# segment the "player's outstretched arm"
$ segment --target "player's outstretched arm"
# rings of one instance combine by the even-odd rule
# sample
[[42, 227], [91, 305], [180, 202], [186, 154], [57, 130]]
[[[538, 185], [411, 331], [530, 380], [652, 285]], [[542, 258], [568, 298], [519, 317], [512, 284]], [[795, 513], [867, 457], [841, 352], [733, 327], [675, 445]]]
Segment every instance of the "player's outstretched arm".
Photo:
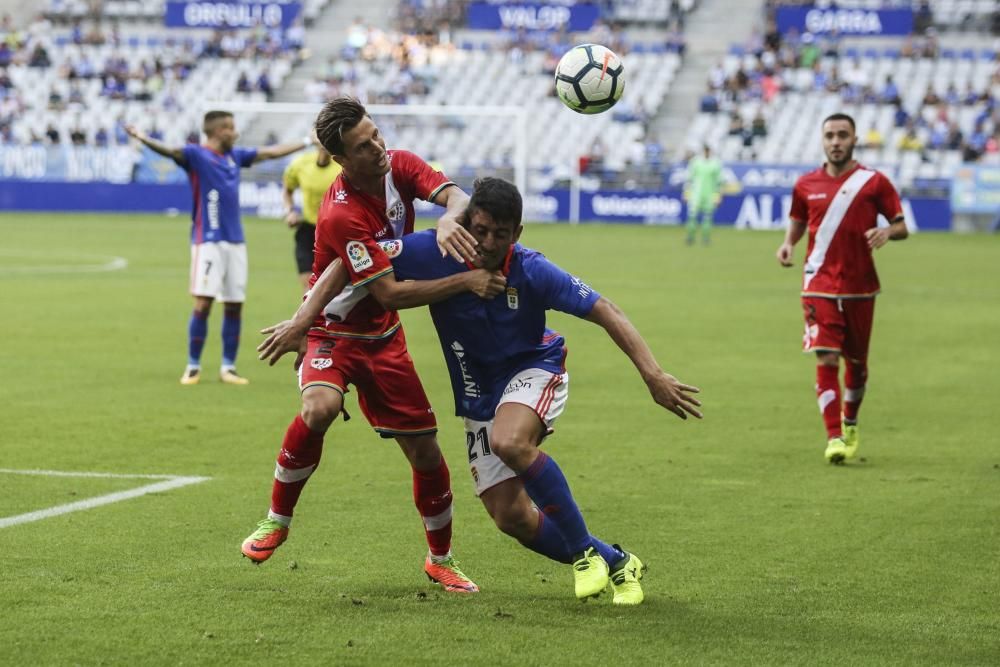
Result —
[[257, 148], [257, 153], [253, 162], [256, 163], [267, 160], [283, 157], [308, 147], [315, 142], [313, 136], [308, 136], [299, 141]]
[[125, 130], [127, 134], [160, 155], [170, 158], [179, 163], [184, 163], [183, 147], [171, 147], [157, 140], [150, 137], [133, 125], [126, 125]]
[[469, 231], [463, 227], [460, 221], [470, 200], [469, 195], [457, 186], [453, 185], [445, 188], [435, 196], [433, 203], [446, 207], [446, 211], [439, 219], [437, 225], [437, 241], [442, 257], [449, 253], [457, 262], [467, 261], [473, 262], [477, 259], [476, 246], [476, 241]]
[[585, 319], [600, 325], [629, 358], [636, 367], [647, 386], [654, 401], [684, 420], [688, 414], [698, 418], [702, 418], [702, 413], [697, 409], [702, 403], [689, 394], [699, 393], [701, 389], [682, 383], [659, 366], [650, 349], [637, 330], [618, 307], [602, 296]]
[[418, 307], [432, 304], [464, 292], [471, 292], [485, 299], [491, 299], [505, 289], [506, 279], [500, 272], [490, 272], [483, 269], [468, 270], [441, 279], [412, 281], [397, 281], [391, 272], [365, 285], [368, 289], [386, 309], [395, 310]]
[[310, 327], [326, 305], [343, 290], [348, 282], [348, 274], [339, 258], [331, 262], [314, 284], [292, 319], [264, 328], [260, 333], [269, 335], [257, 348], [260, 360], [267, 360], [272, 367], [286, 353], [300, 350], [301, 345]]
[[795, 219], [791, 219], [783, 242], [779, 247], [776, 253], [776, 256], [780, 264], [785, 267], [789, 267], [793, 266], [792, 259], [794, 245], [801, 239], [806, 230], [806, 223]]

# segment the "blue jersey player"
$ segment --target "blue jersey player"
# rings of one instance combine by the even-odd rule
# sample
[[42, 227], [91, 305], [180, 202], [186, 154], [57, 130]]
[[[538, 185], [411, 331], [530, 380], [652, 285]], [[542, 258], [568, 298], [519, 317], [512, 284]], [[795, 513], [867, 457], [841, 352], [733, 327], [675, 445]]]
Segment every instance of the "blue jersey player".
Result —
[[200, 381], [200, 359], [207, 332], [209, 315], [213, 301], [219, 298], [224, 304], [224, 318], [222, 328], [223, 355], [220, 376], [224, 383], [242, 385], [249, 381], [237, 373], [235, 366], [240, 334], [242, 305], [245, 299], [248, 268], [246, 248], [239, 207], [240, 170], [261, 161], [285, 156], [312, 143], [311, 137], [299, 142], [258, 148], [234, 147], [238, 135], [231, 112], [211, 111], [204, 116], [203, 129], [206, 139], [204, 145], [188, 144], [182, 147], [169, 147], [132, 126], [125, 127], [128, 134], [161, 155], [171, 158], [188, 173], [193, 193], [190, 292], [194, 298], [194, 307], [189, 324], [188, 362], [180, 384], [193, 385]]
[[[451, 377], [457, 414], [465, 419], [470, 466], [477, 493], [498, 527], [527, 547], [554, 560], [572, 564], [577, 598], [585, 599], [600, 594], [611, 580], [614, 604], [633, 605], [643, 602], [640, 580], [645, 567], [636, 556], [591, 535], [558, 464], [538, 447], [567, 403], [569, 377], [564, 366], [566, 352], [563, 337], [545, 327], [545, 311], [554, 309], [581, 317], [602, 326], [636, 366], [655, 401], [684, 419], [689, 414], [700, 418], [699, 401], [689, 394], [699, 391], [663, 371], [636, 329], [613, 303], [539, 254], [516, 243], [521, 233], [521, 197], [513, 185], [497, 178], [478, 180], [465, 215], [465, 224], [475, 239], [482, 269], [502, 271], [507, 280], [505, 293], [488, 301], [464, 293], [429, 306]], [[441, 257], [432, 230], [381, 243], [384, 251], [391, 257], [396, 278], [422, 280], [440, 278], [470, 269], [449, 256]], [[343, 281], [328, 271], [291, 322], [264, 331], [274, 333], [260, 348], [263, 358], [275, 359], [292, 348], [326, 298], [338, 292]]]

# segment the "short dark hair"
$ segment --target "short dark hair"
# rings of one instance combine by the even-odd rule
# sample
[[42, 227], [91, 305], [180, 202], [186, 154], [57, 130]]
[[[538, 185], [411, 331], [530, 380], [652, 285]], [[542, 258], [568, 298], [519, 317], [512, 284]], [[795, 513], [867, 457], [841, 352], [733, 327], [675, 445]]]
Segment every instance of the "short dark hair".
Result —
[[345, 149], [343, 142], [343, 134], [349, 131], [358, 125], [369, 114], [363, 105], [358, 99], [344, 96], [336, 98], [325, 103], [315, 122], [315, 131], [320, 144], [331, 154], [344, 155]]
[[204, 116], [202, 130], [208, 136], [210, 128], [215, 121], [226, 118], [233, 118], [233, 113], [221, 110], [213, 110], [207, 112]]
[[856, 132], [856, 125], [854, 119], [850, 115], [843, 113], [834, 113], [824, 119], [821, 127], [830, 121], [845, 121], [849, 123], [852, 129], [852, 131]]
[[492, 177], [485, 177], [474, 180], [473, 193], [465, 211], [463, 223], [467, 226], [471, 221], [472, 216], [477, 210], [489, 214], [497, 224], [510, 224], [515, 228], [521, 224], [523, 207], [521, 195], [515, 185], [503, 179]]

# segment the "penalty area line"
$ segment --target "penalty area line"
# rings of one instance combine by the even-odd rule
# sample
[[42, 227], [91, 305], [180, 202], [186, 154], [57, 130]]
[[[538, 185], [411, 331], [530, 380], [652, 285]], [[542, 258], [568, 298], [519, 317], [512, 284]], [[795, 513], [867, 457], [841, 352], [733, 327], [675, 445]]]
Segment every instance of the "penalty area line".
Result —
[[211, 480], [211, 477], [155, 475], [127, 475], [96, 473], [69, 473], [57, 471], [25, 471], [0, 469], [0, 473], [45, 475], [43, 476], [158, 479], [162, 481], [131, 489], [93, 497], [84, 500], [8, 517], [0, 517], [0, 529], [12, 526], [41, 520], [74, 512], [86, 510], [135, 498], [152, 493], [163, 492]]

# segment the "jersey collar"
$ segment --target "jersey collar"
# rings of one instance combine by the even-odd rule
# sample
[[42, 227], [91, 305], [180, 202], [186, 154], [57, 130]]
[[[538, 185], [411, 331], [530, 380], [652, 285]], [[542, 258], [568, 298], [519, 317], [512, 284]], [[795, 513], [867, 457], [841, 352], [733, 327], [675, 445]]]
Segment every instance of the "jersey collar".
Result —
[[[508, 250], [508, 252], [500, 268], [501, 272], [505, 277], [509, 275], [510, 267], [514, 253], [516, 244], [512, 243]], [[474, 270], [478, 268], [467, 260], [463, 260], [469, 270]]]

